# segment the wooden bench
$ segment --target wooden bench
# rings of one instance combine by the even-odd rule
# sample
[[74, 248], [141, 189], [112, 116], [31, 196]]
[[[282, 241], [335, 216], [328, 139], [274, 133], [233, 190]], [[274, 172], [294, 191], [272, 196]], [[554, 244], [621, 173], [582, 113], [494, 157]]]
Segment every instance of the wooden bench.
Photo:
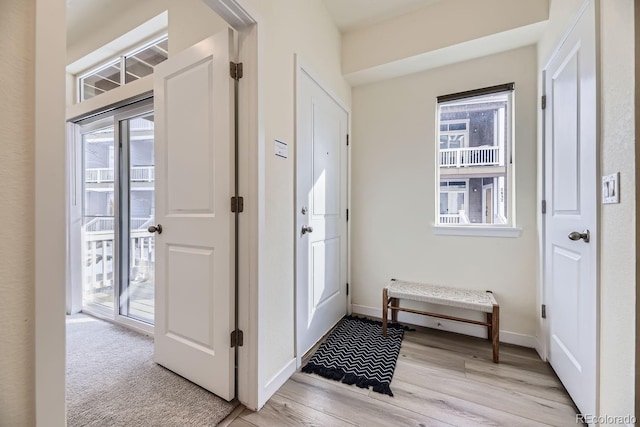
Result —
[[[488, 339], [493, 343], [493, 362], [498, 364], [499, 358], [499, 306], [491, 291], [472, 290], [401, 281], [392, 279], [389, 285], [383, 289], [383, 336], [387, 335], [388, 310], [391, 309], [391, 320], [396, 322], [398, 311], [413, 313], [449, 320], [458, 321], [487, 327], [488, 333]], [[486, 322], [450, 316], [407, 308], [400, 307], [399, 299], [409, 300], [479, 311], [486, 313]]]

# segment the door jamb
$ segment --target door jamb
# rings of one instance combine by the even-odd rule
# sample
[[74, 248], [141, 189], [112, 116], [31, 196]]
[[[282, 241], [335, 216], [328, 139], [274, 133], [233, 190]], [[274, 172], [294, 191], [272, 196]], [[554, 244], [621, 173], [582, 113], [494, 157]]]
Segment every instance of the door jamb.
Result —
[[262, 267], [259, 260], [260, 248], [264, 233], [265, 173], [264, 132], [262, 90], [259, 84], [262, 79], [262, 47], [264, 43], [264, 34], [261, 17], [247, 4], [247, 0], [203, 0], [203, 2], [226, 21], [238, 33], [238, 61], [243, 63], [244, 74], [238, 83], [238, 121], [246, 125], [239, 126], [238, 132], [239, 146], [238, 172], [239, 176], [239, 194], [245, 198], [245, 212], [239, 216], [240, 237], [238, 241], [239, 261], [239, 282], [237, 306], [238, 318], [237, 328], [244, 332], [244, 345], [238, 348], [238, 382], [236, 390], [237, 399], [249, 409], [257, 410], [260, 402], [260, 359], [258, 355], [262, 340], [259, 333], [259, 302], [263, 291], [258, 285], [260, 274]]

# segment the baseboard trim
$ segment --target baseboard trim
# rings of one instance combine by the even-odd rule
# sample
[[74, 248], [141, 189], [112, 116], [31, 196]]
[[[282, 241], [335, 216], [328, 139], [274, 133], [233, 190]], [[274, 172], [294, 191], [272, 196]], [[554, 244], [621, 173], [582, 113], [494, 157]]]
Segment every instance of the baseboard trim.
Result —
[[[444, 319], [440, 319], [404, 312], [398, 312], [398, 320], [405, 323], [458, 333], [481, 338], [486, 338], [487, 334], [486, 327], [474, 325]], [[536, 337], [500, 329], [500, 342], [512, 344], [524, 347], [538, 349], [538, 343]], [[355, 304], [351, 304], [352, 314], [380, 318], [381, 314], [381, 309]]]
[[539, 338], [540, 337], [534, 337], [535, 341], [535, 346], [534, 348], [540, 357], [541, 359], [546, 361], [546, 358], [544, 348]]
[[258, 410], [266, 403], [291, 376], [295, 373], [296, 369], [296, 358], [293, 358], [275, 375], [269, 380], [261, 391], [258, 404]]

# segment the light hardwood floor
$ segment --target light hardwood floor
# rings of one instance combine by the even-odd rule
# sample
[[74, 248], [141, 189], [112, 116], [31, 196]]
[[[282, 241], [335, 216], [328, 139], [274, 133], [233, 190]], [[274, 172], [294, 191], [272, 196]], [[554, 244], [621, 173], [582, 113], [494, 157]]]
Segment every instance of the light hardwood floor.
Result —
[[571, 400], [549, 365], [541, 360], [534, 350], [506, 344], [500, 345], [500, 364], [494, 364], [491, 359], [492, 347], [489, 341], [431, 329], [417, 327], [418, 331], [406, 331], [391, 385], [394, 397], [300, 372], [295, 373], [258, 413], [246, 409], [224, 424], [234, 427], [273, 426], [532, 426], [544, 425], [565, 426], [576, 426], [576, 410]]

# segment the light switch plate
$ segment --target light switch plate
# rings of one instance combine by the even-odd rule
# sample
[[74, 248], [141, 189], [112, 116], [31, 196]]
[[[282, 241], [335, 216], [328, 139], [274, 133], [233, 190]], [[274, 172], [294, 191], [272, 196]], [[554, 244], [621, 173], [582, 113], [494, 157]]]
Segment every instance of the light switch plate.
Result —
[[288, 158], [288, 147], [287, 143], [277, 140], [275, 140], [275, 155], [282, 158]]
[[602, 177], [602, 204], [608, 204], [619, 203], [619, 172]]

